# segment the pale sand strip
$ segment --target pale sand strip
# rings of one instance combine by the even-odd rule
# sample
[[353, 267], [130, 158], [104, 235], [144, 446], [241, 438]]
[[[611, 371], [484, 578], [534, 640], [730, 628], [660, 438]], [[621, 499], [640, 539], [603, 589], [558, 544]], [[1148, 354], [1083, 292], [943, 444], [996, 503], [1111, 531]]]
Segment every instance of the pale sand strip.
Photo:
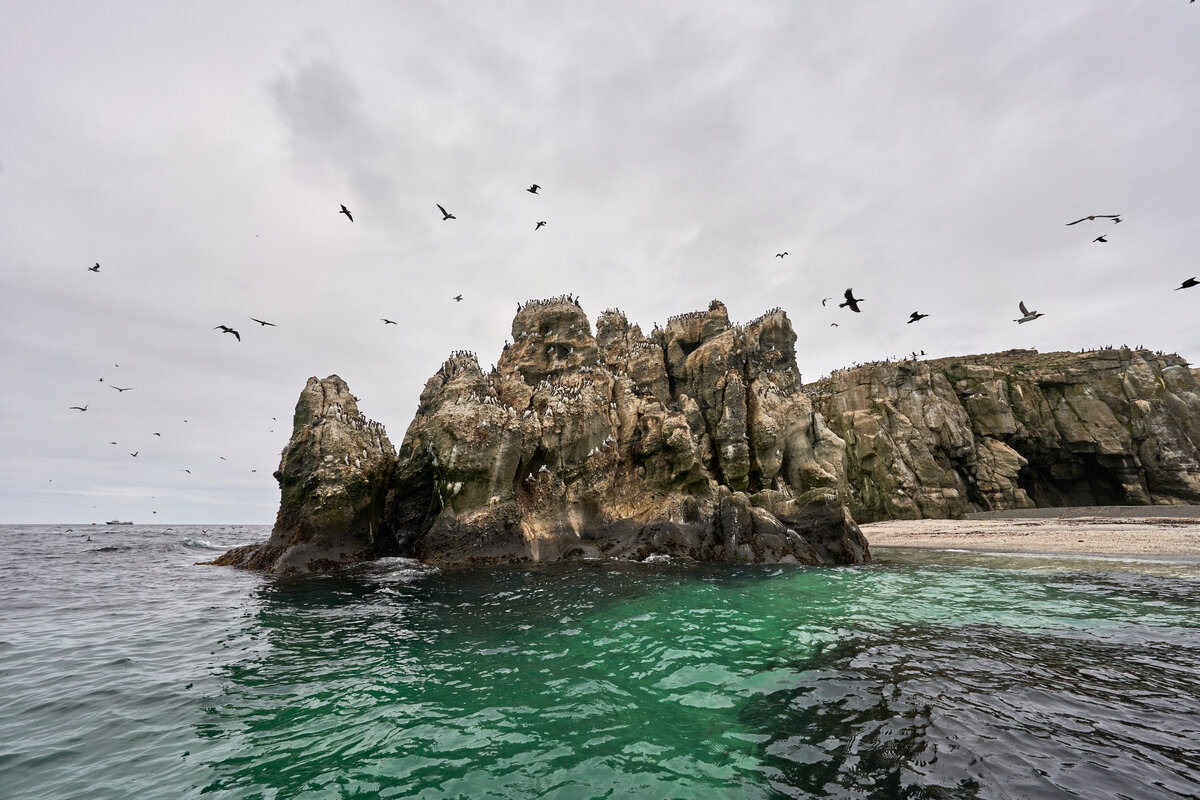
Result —
[[861, 525], [863, 532], [872, 547], [907, 547], [985, 551], [1094, 555], [1200, 556], [1200, 517], [1071, 517], [1044, 519], [907, 520], [881, 522]]

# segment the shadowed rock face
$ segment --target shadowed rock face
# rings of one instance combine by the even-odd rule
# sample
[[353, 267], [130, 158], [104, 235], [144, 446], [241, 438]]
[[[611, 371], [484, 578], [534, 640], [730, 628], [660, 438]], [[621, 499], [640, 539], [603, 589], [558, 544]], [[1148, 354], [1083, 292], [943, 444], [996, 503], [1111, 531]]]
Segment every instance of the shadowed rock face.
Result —
[[1145, 350], [1112, 349], [1079, 354], [1020, 351], [933, 361], [876, 364], [842, 372], [806, 388], [830, 426], [847, 444], [847, 479], [851, 489], [851, 510], [857, 519], [957, 517], [969, 511], [1054, 506], [1200, 503], [1200, 385], [1194, 372], [1177, 356], [1159, 356]]
[[[776, 310], [744, 327], [730, 325], [724, 306], [715, 301], [708, 311], [674, 318], [648, 338], [618, 311], [605, 312], [596, 323], [596, 337], [578, 304], [562, 299], [528, 303], [513, 320], [513, 336], [490, 375], [482, 372], [473, 354], [455, 353], [427, 383], [399, 453], [393, 457], [380, 428], [334, 422], [318, 439], [316, 431], [331, 423], [326, 408], [331, 397], [345, 409], [352, 398], [340, 378], [311, 379], [298, 404], [293, 435], [279, 472], [283, 501], [270, 542], [232, 551], [217, 562], [279, 572], [317, 570], [381, 555], [406, 555], [437, 564], [519, 563], [591, 558], [641, 559], [658, 554], [693, 559], [747, 562], [858, 563], [870, 558], [867, 544], [845, 508], [844, 448], [799, 390], [792, 330], [784, 312]], [[344, 455], [365, 449], [379, 458], [347, 465]]]

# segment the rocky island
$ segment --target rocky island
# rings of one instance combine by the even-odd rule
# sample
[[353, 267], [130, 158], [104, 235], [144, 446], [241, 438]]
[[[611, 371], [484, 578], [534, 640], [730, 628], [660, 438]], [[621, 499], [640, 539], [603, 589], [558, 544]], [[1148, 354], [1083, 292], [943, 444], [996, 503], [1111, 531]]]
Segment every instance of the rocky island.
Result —
[[486, 374], [473, 353], [455, 352], [429, 380], [398, 452], [381, 425], [364, 417], [344, 380], [310, 378], [296, 406], [292, 434], [277, 472], [282, 501], [270, 541], [229, 551], [213, 563], [274, 572], [324, 571], [385, 556], [404, 556], [439, 565], [539, 562], [596, 558], [643, 559], [658, 556], [741, 562], [844, 564], [869, 560], [869, 545], [853, 520], [960, 516], [968, 511], [1089, 503], [1200, 503], [1200, 390], [1196, 375], [1181, 358], [1121, 349], [1074, 355], [1022, 351], [941, 361], [883, 363], [842, 371], [814, 384], [801, 384], [791, 323], [778, 308], [745, 325], [731, 324], [724, 304], [673, 317], [647, 335], [617, 310], [605, 311], [593, 329], [577, 302], [566, 296], [522, 305], [497, 364]]

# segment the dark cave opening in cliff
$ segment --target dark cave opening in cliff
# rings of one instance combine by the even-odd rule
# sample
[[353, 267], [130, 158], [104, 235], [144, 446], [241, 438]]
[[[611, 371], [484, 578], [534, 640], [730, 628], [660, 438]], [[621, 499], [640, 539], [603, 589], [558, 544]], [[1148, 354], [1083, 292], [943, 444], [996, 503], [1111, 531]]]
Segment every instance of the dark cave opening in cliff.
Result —
[[1047, 460], [1029, 458], [1029, 464], [1022, 468], [1018, 476], [1018, 483], [1038, 507], [1059, 507], [1125, 505], [1131, 502], [1120, 482], [1109, 468], [1100, 463], [1095, 454], [1055, 452]]

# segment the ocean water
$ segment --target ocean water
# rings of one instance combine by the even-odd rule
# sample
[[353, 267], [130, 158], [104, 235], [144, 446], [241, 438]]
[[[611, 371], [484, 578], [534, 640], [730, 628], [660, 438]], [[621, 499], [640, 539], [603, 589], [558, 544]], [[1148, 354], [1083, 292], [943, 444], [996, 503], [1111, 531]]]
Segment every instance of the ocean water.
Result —
[[0, 798], [626, 798], [1194, 798], [1200, 795], [1200, 564], [1181, 562], [1017, 558], [882, 550], [876, 565], [852, 568], [753, 567], [662, 562], [439, 571], [394, 558], [340, 578], [279, 579], [195, 564], [232, 545], [265, 539], [267, 527], [1, 526], [0, 531]]

